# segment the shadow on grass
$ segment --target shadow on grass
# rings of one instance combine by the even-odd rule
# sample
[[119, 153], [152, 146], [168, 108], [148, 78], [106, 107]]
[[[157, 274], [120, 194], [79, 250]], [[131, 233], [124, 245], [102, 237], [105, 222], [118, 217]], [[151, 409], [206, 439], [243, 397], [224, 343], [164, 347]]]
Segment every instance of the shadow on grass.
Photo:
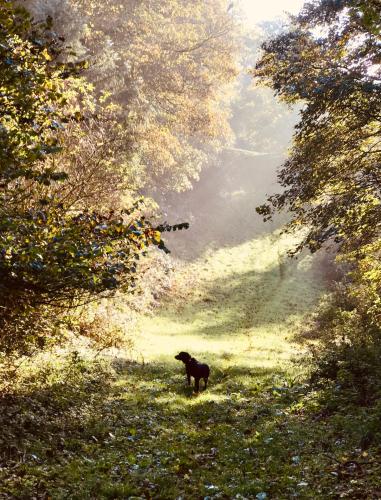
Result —
[[198, 298], [190, 298], [186, 304], [180, 304], [175, 312], [171, 312], [174, 308], [169, 308], [164, 304], [160, 312], [160, 316], [183, 324], [194, 324], [197, 334], [208, 337], [221, 337], [239, 334], [252, 328], [259, 328], [274, 325], [283, 325], [297, 316], [301, 316], [311, 311], [315, 306], [322, 289], [319, 285], [320, 281], [316, 279], [319, 263], [315, 261], [311, 268], [301, 266], [299, 260], [290, 260], [285, 264], [281, 263], [281, 267], [275, 266], [263, 272], [253, 271], [242, 273], [233, 274], [228, 278], [215, 279]]
[[[312, 420], [306, 425], [303, 388], [285, 386], [286, 373], [282, 370], [252, 369], [237, 366], [224, 371], [224, 367], [216, 364], [210, 388], [195, 397], [185, 383], [184, 377], [174, 363], [141, 365], [116, 359], [117, 373], [102, 363], [88, 363], [77, 360], [58, 373], [45, 377], [43, 369], [40, 376], [25, 380], [19, 392], [5, 396], [0, 401], [0, 416], [2, 431], [0, 442], [0, 498], [77, 499], [120, 498], [203, 498], [218, 493], [220, 498], [233, 498], [238, 494], [251, 499], [264, 490], [271, 498], [291, 498], [302, 479], [312, 486], [304, 498], [330, 498], [327, 493], [337, 479], [331, 475], [322, 476], [328, 453], [334, 453], [339, 446], [331, 430]], [[321, 495], [309, 478], [318, 477]]]
[[[66, 489], [74, 494], [78, 483], [83, 484], [82, 478], [71, 476], [70, 464], [78, 460], [86, 464], [86, 460], [102, 460], [102, 449], [118, 447], [117, 457], [110, 459], [115, 467], [123, 448], [128, 442], [129, 449], [134, 448], [136, 433], [146, 432], [148, 450], [152, 447], [148, 442], [152, 434], [184, 431], [199, 427], [199, 418], [208, 419], [208, 409], [213, 409], [213, 413], [221, 422], [228, 416], [221, 406], [228, 404], [232, 393], [249, 390], [249, 382], [242, 379], [255, 376], [262, 382], [275, 375], [270, 369], [248, 372], [245, 368], [235, 367], [226, 370], [216, 367], [208, 389], [197, 395], [193, 395], [193, 389], [186, 386], [185, 376], [175, 363], [142, 365], [115, 360], [119, 372], [118, 377], [101, 363], [92, 364], [80, 361], [55, 374], [43, 372], [25, 380], [18, 393], [4, 395], [0, 400], [0, 423], [2, 431], [0, 442], [0, 481], [9, 495], [16, 488], [20, 495], [38, 494], [41, 469], [46, 469], [45, 492], [54, 492], [56, 487]], [[65, 485], [57, 475], [57, 471], [63, 474]]]

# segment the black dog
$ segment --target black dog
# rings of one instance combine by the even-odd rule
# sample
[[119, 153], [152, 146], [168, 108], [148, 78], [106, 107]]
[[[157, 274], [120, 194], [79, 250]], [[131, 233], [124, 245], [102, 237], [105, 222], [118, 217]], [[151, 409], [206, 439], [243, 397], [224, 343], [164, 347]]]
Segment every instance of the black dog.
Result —
[[191, 383], [191, 377], [194, 377], [195, 381], [195, 391], [199, 393], [199, 382], [202, 377], [204, 381], [204, 390], [206, 389], [210, 370], [208, 365], [200, 363], [187, 352], [181, 352], [174, 358], [181, 361], [185, 364], [188, 385], [192, 384]]

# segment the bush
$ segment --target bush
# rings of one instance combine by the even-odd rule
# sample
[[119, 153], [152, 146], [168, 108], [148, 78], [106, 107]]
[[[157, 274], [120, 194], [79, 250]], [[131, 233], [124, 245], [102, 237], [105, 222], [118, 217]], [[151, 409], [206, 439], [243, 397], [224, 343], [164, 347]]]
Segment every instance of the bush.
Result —
[[313, 370], [312, 381], [319, 383], [329, 380], [335, 381], [338, 388], [345, 391], [359, 403], [365, 405], [372, 404], [381, 394], [381, 333], [378, 327], [372, 321], [370, 316], [364, 313], [360, 297], [353, 293], [355, 283], [340, 284], [332, 294], [321, 306], [318, 312], [310, 334], [319, 340], [318, 344], [311, 345], [313, 364]]

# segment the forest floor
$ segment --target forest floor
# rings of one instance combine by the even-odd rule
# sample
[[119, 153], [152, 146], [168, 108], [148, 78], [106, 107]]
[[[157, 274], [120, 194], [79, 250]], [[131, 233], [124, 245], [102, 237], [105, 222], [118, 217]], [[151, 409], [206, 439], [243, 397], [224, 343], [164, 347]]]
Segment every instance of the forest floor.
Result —
[[[153, 315], [140, 317], [136, 329], [133, 361], [126, 352], [113, 357], [91, 360], [76, 351], [59, 356], [46, 354], [23, 366], [8, 393], [0, 401], [0, 498], [45, 499], [111, 499], [115, 498], [192, 499], [238, 499], [339, 498], [362, 499], [381, 498], [381, 452], [364, 439], [372, 425], [365, 410], [331, 395], [333, 388], [314, 390], [306, 384], [307, 369], [302, 359], [305, 349], [300, 337], [309, 315], [324, 292], [325, 285], [318, 258], [305, 256], [296, 261], [285, 261], [284, 254], [290, 242], [272, 235], [233, 247], [221, 249], [183, 267], [176, 277], [171, 293]], [[208, 390], [197, 395], [186, 384], [183, 366], [173, 358], [182, 349], [212, 366]]]

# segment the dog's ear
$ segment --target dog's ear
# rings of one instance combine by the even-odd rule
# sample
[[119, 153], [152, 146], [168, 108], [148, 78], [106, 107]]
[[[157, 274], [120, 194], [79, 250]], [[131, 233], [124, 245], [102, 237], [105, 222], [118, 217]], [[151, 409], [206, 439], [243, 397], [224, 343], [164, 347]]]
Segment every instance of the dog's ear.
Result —
[[183, 361], [184, 363], [188, 362], [191, 358], [190, 354], [186, 352], [182, 351], [176, 356], [175, 355], [175, 359]]

